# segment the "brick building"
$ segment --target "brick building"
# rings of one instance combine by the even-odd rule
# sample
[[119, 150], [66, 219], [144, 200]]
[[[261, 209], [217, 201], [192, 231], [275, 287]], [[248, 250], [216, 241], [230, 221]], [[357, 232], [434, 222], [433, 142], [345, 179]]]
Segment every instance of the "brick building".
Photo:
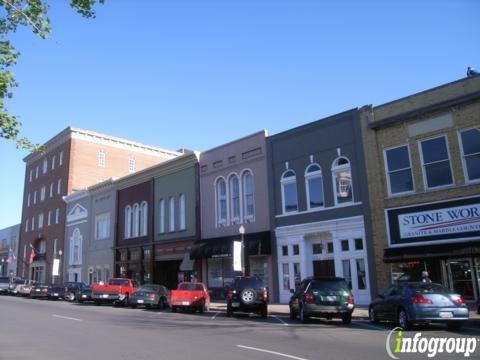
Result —
[[432, 281], [442, 283], [472, 301], [479, 298], [480, 260], [480, 76], [460, 80], [372, 108], [362, 116], [362, 122], [373, 227], [374, 256], [378, 289], [382, 290], [397, 278], [420, 280], [426, 270]]
[[24, 158], [26, 167], [18, 259], [18, 275], [39, 281], [46, 282], [64, 279], [52, 279], [53, 260], [60, 257], [64, 250], [66, 205], [62, 198], [72, 192], [103, 181], [109, 178], [123, 176], [175, 157], [180, 153], [158, 148], [86, 130], [68, 127], [44, 144], [45, 150], [40, 153], [33, 153]]

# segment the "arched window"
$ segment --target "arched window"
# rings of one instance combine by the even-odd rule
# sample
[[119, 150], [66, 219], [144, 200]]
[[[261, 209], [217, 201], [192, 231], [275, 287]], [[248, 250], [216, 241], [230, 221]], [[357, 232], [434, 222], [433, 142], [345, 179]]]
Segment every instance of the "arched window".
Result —
[[335, 200], [335, 204], [343, 204], [353, 202], [353, 191], [351, 171], [350, 161], [345, 157], [339, 157], [333, 162], [332, 167], [332, 173], [334, 188]]
[[180, 194], [179, 199], [179, 214], [180, 230], [185, 230], [186, 228], [186, 205], [185, 196], [184, 194]]
[[239, 221], [240, 219], [240, 186], [238, 176], [234, 175], [232, 175], [229, 179], [229, 183], [230, 205], [230, 210], [231, 220], [234, 221]]
[[159, 203], [159, 231], [160, 233], [164, 233], [165, 231], [165, 203], [164, 199], [161, 199]]
[[315, 163], [308, 166], [305, 172], [305, 179], [307, 195], [307, 208], [312, 209], [322, 207], [324, 206], [324, 196], [323, 181], [321, 167]]
[[77, 264], [81, 264], [82, 239], [82, 236], [79, 229], [75, 228], [73, 232], [72, 236], [70, 239], [70, 264], [72, 265]]
[[125, 233], [124, 238], [126, 239], [131, 237], [132, 235], [132, 210], [130, 205], [129, 205], [125, 207], [125, 225], [124, 223], [125, 229]]
[[223, 224], [227, 222], [227, 191], [225, 179], [221, 178], [217, 181], [216, 187], [217, 199], [217, 222], [221, 224]]
[[133, 232], [133, 237], [138, 237], [139, 235], [140, 214], [140, 208], [137, 202], [133, 206]]
[[142, 236], [146, 236], [148, 231], [148, 203], [144, 201], [141, 205], [141, 230], [140, 235]]
[[296, 175], [293, 170], [288, 170], [282, 175], [281, 180], [282, 196], [283, 212], [285, 213], [298, 211], [298, 203], [297, 192]]
[[251, 172], [248, 170], [243, 173], [242, 177], [243, 195], [243, 203], [244, 219], [254, 218], [254, 191], [253, 176]]
[[175, 203], [174, 198], [173, 196], [169, 198], [169, 231], [171, 232], [175, 231]]

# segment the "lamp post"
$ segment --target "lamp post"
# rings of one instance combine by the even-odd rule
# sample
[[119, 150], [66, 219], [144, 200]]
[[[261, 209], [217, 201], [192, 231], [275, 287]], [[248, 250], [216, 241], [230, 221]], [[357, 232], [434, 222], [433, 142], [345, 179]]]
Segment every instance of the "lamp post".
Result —
[[62, 250], [60, 250], [58, 251], [59, 259], [59, 281], [61, 285], [62, 281], [62, 272], [63, 274], [62, 267], [61, 258], [63, 253]]
[[245, 276], [245, 252], [244, 247], [245, 249], [244, 242], [245, 227], [242, 225], [241, 225], [238, 230], [241, 236], [241, 246], [242, 256], [241, 254], [242, 262], [242, 276]]

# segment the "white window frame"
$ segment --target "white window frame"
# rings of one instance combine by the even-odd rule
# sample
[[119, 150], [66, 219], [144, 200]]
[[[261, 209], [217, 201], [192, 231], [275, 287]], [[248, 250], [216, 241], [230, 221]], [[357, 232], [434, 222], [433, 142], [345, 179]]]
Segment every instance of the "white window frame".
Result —
[[[297, 214], [299, 211], [299, 206], [298, 189], [296, 172], [295, 171], [291, 169], [287, 169], [287, 170], [283, 172], [280, 179], [281, 187], [282, 212], [284, 214]], [[291, 211], [286, 212], [285, 195], [285, 186], [288, 185], [292, 185], [290, 184], [295, 184], [296, 193], [297, 201], [297, 210]], [[285, 173], [290, 172], [290, 171], [294, 173], [293, 177], [284, 178]]]
[[28, 232], [29, 226], [29, 220], [30, 219], [26, 218], [25, 223], [25, 232]]
[[50, 186], [50, 198], [54, 197], [53, 196], [53, 193], [54, 183], [51, 183]]
[[47, 226], [51, 226], [51, 222], [52, 212], [51, 210], [48, 211], [47, 220]]
[[136, 171], [136, 162], [135, 158], [131, 157], [130, 157], [128, 161], [128, 170], [131, 174], [132, 173]]
[[30, 169], [29, 176], [29, 182], [32, 182], [33, 178], [33, 169]]
[[[470, 127], [472, 128], [467, 128], [459, 130], [458, 131], [457, 133], [462, 161], [463, 172], [464, 174], [465, 183], [472, 184], [480, 182], [480, 178], [471, 180], [469, 177], [468, 170], [466, 164], [464, 151], [463, 142], [461, 135], [464, 132], [466, 132], [474, 129], [480, 132], [480, 127]], [[472, 154], [467, 155], [469, 156], [473, 156], [480, 155], [480, 153], [476, 153]]]
[[[75, 228], [70, 239], [70, 265], [81, 265], [82, 263], [82, 247], [83, 237], [79, 229]], [[75, 257], [75, 247], [77, 247], [78, 245], [78, 258]]]
[[127, 239], [131, 238], [132, 236], [132, 209], [130, 205], [127, 205], [124, 210], [125, 223], [124, 224], [125, 229], [123, 230], [125, 231], [124, 238]]
[[42, 169], [42, 173], [45, 174], [47, 173], [48, 169], [48, 159], [45, 157], [43, 160]]
[[32, 231], [35, 230], [35, 218], [33, 215], [31, 223], [31, 229]]
[[52, 157], [51, 166], [51, 170], [54, 170], [55, 168], [56, 155], [53, 155]]
[[59, 224], [60, 216], [60, 210], [58, 207], [55, 211], [55, 224]]
[[[334, 203], [336, 207], [345, 206], [349, 206], [355, 202], [354, 191], [354, 186], [352, 168], [350, 159], [343, 155], [337, 157], [332, 163], [331, 170], [332, 180]], [[351, 188], [352, 197], [351, 201], [346, 202], [338, 203], [337, 195], [336, 174], [343, 171], [348, 168], [350, 172], [350, 176]], [[348, 160], [348, 165], [334, 165], [342, 158]]]
[[63, 164], [63, 159], [64, 153], [62, 150], [59, 155], [59, 166], [62, 166]]
[[165, 233], [165, 199], [163, 198], [159, 200], [159, 230], [158, 228], [159, 233]]
[[57, 194], [59, 194], [60, 196], [61, 192], [62, 179], [60, 179], [62, 178], [58, 179], [57, 184]]
[[40, 201], [44, 201], [46, 197], [46, 186], [42, 186], [40, 193]]
[[[247, 169], [242, 172], [241, 177], [242, 199], [243, 197], [243, 207], [242, 212], [244, 221], [245, 220], [253, 220], [255, 217], [255, 185], [253, 173], [254, 172], [249, 169]], [[252, 179], [252, 195], [251, 193], [253, 204], [253, 213], [251, 214], [247, 214], [247, 196], [249, 196], [249, 194], [247, 194], [246, 179], [248, 175], [250, 175]]]
[[39, 173], [39, 166], [38, 165], [36, 166], [35, 179], [38, 179]]
[[185, 194], [181, 193], [179, 196], [179, 229], [182, 230], [186, 230], [186, 203]]
[[38, 215], [38, 229], [42, 229], [44, 224], [44, 216], [43, 212]]
[[134, 238], [139, 236], [140, 215], [140, 208], [138, 203], [135, 203], [132, 208], [133, 216], [132, 238], [133, 236]]
[[31, 194], [29, 193], [28, 192], [27, 199], [27, 207], [30, 207], [31, 198]]
[[[110, 213], [108, 212], [104, 212], [106, 213], [101, 213], [96, 215], [95, 218], [95, 240], [99, 240], [108, 239], [110, 236]], [[100, 222], [104, 222], [102, 221], [106, 221], [106, 233], [104, 234], [99, 234], [100, 228]]]
[[[228, 197], [228, 201], [230, 209], [230, 222], [231, 224], [235, 224], [240, 223], [242, 214], [242, 203], [241, 184], [240, 180], [237, 174], [233, 174], [229, 175], [228, 180], [228, 189], [227, 191], [229, 195]], [[235, 211], [234, 210], [233, 185], [233, 181], [236, 180], [238, 185], [238, 216], [234, 215]]]
[[[435, 136], [422, 139], [418, 140], [418, 147], [420, 156], [422, 172], [423, 181], [425, 190], [434, 190], [451, 187], [455, 184], [455, 180], [453, 171], [451, 158], [448, 139], [447, 134], [442, 134], [444, 135]], [[445, 144], [447, 149], [447, 153], [452, 182], [448, 184], [432, 187], [428, 187], [428, 183], [426, 173], [422, 147], [422, 143], [431, 140], [437, 139], [442, 137], [445, 138]], [[444, 162], [446, 160], [442, 160], [437, 162], [426, 164], [428, 165], [435, 164], [440, 162]]]
[[172, 196], [170, 196], [169, 199], [169, 227], [168, 231], [170, 232], [174, 232], [175, 230], [175, 198]]
[[33, 204], [36, 204], [37, 202], [37, 192], [35, 189], [33, 199]]
[[[306, 197], [307, 203], [307, 210], [315, 210], [324, 209], [325, 207], [325, 189], [323, 179], [323, 173], [320, 164], [316, 163], [312, 163], [307, 166], [304, 176], [305, 178]], [[318, 179], [316, 178], [321, 178], [323, 197], [323, 205], [321, 206], [311, 208], [310, 204], [310, 192], [309, 181], [311, 180]], [[309, 168], [313, 167], [311, 166], [318, 166], [320, 170], [315, 171], [310, 173], [308, 173]]]
[[106, 168], [105, 167], [106, 159], [106, 155], [104, 151], [102, 149], [98, 154], [98, 162], [97, 160], [98, 167]]
[[[401, 144], [383, 149], [384, 163], [384, 168], [389, 196], [398, 196], [415, 193], [416, 189], [415, 188], [415, 183], [413, 174], [411, 154], [410, 147], [408, 143]], [[407, 168], [398, 169], [393, 171], [389, 171], [388, 166], [387, 151], [393, 150], [399, 148], [401, 148], [406, 146], [408, 155], [409, 163], [410, 166]], [[402, 192], [392, 193], [391, 187], [390, 174], [398, 172], [408, 170], [406, 169], [410, 169], [412, 180], [412, 190], [404, 191]]]
[[[215, 192], [216, 222], [217, 226], [220, 225], [224, 225], [228, 224], [229, 214], [228, 187], [228, 183], [224, 177], [220, 177], [215, 180], [214, 185]], [[225, 186], [225, 194], [220, 197], [220, 183], [223, 182]], [[222, 218], [222, 208], [221, 203], [223, 199], [225, 202], [225, 218]]]

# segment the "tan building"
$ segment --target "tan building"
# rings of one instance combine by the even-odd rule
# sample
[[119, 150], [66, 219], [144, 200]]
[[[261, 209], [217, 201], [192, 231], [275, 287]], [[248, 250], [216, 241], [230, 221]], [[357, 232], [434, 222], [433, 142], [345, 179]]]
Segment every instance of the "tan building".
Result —
[[432, 281], [441, 283], [462, 294], [468, 300], [476, 300], [479, 296], [480, 282], [480, 76], [457, 81], [372, 108], [362, 119], [370, 199], [372, 214], [377, 291], [381, 291], [398, 278], [421, 280], [425, 270]]
[[45, 152], [32, 154], [24, 158], [26, 165], [23, 206], [18, 257], [18, 275], [43, 282], [61, 281], [61, 274], [56, 278], [52, 277], [54, 263], [58, 263], [64, 250], [66, 205], [62, 198], [75, 191], [103, 181], [112, 177], [120, 177], [159, 163], [180, 155], [180, 153], [151, 146], [86, 130], [68, 127], [44, 144]]

